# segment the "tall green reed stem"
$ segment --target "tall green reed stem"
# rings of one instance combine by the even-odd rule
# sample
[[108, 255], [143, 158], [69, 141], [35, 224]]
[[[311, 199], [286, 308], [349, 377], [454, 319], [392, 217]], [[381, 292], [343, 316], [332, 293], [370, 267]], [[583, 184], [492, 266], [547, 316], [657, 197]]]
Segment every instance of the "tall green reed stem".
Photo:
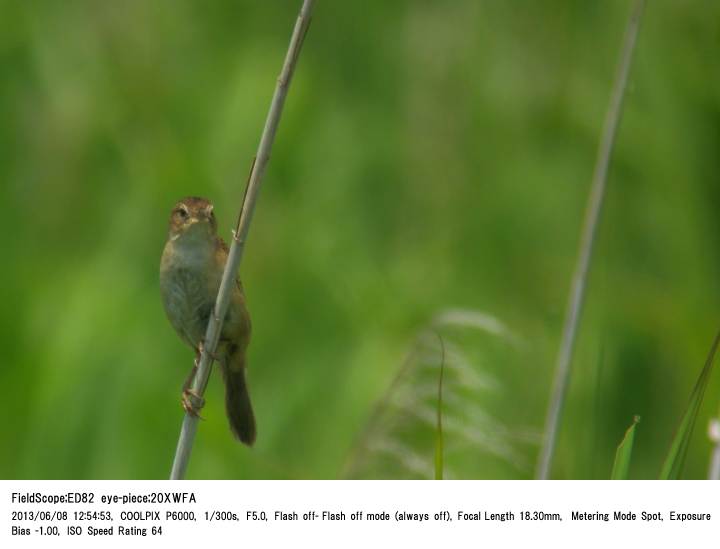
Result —
[[[267, 165], [289, 87], [309, 24], [313, 6], [313, 0], [304, 0], [292, 34], [287, 53], [277, 83], [245, 192], [240, 215], [233, 236], [230, 249], [215, 305], [214, 314], [210, 317], [198, 368], [192, 388], [201, 398], [205, 390], [211, 370], [212, 358], [215, 352], [228, 306], [232, 288], [236, 282], [236, 275], [241, 259], [261, 184]], [[182, 479], [185, 475], [197, 428], [198, 417], [186, 412], [183, 422], [170, 477], [172, 479]]]
[[543, 443], [537, 466], [536, 477], [540, 479], [547, 479], [550, 473], [562, 411], [569, 382], [571, 361], [585, 296], [588, 276], [594, 245], [605, 193], [608, 170], [622, 112], [623, 102], [627, 86], [628, 77], [641, 19], [646, 0], [635, 0], [624, 38], [624, 42], [610, 103], [606, 116], [593, 177], [591, 191], [584, 220], [577, 262], [572, 281], [560, 347], [556, 363], [556, 369], [553, 388], [546, 418]]

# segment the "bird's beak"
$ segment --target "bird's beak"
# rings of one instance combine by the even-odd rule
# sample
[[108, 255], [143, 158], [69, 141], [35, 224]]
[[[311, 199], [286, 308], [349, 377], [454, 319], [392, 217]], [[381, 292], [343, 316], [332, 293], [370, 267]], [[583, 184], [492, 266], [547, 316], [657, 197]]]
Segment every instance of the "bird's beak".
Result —
[[193, 217], [187, 220], [185, 226], [185, 231], [190, 231], [194, 233], [198, 231], [203, 233], [207, 230], [209, 230], [210, 224], [210, 219], [202, 215], [196, 216], [198, 217]]

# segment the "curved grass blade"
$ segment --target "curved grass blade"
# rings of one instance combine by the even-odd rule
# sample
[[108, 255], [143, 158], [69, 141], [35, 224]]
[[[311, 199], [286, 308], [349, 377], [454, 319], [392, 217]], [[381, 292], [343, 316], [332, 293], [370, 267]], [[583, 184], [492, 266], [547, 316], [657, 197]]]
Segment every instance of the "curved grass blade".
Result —
[[714, 359], [720, 343], [720, 331], [716, 336], [707, 359], [694, 388], [687, 407], [664, 462], [659, 476], [659, 480], [675, 480], [679, 478], [682, 472], [687, 452], [694, 427], [714, 363]]
[[635, 415], [632, 424], [627, 430], [623, 439], [617, 448], [611, 476], [611, 480], [628, 480], [628, 475], [635, 435], [635, 429], [640, 420], [640, 416]]

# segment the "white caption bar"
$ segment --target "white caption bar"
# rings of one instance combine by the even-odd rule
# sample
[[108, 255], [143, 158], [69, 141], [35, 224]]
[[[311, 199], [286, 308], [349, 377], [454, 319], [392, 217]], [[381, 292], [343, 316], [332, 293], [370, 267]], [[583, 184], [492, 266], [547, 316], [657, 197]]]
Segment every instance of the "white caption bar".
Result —
[[401, 546], [442, 547], [449, 543], [468, 542], [478, 546], [515, 546], [522, 543], [568, 547], [606, 548], [610, 542], [625, 546], [634, 538], [658, 547], [677, 547], [717, 538], [720, 533], [720, 484], [708, 481], [659, 482], [655, 481], [443, 481], [47, 481], [1, 481], [0, 486], [0, 547], [36, 548], [127, 547], [180, 548], [232, 542], [248, 547], [334, 547]]

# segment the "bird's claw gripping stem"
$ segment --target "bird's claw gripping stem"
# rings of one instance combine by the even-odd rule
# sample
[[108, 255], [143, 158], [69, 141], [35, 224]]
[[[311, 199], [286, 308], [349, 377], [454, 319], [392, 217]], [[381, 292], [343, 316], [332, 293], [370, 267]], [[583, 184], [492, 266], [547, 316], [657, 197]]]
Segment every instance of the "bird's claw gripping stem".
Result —
[[[205, 349], [203, 341], [200, 341], [196, 350], [196, 355], [194, 361], [194, 365], [183, 386], [181, 402], [183, 409], [189, 414], [200, 419], [204, 419], [199, 413], [205, 404], [205, 399], [196, 391], [192, 387], [196, 375], [198, 370], [202, 353]], [[217, 356], [209, 352], [209, 355], [213, 361], [217, 361]]]
[[181, 402], [184, 410], [189, 414], [200, 419], [204, 419], [199, 413], [204, 406], [205, 402], [205, 399], [192, 389], [185, 389], [183, 392]]

